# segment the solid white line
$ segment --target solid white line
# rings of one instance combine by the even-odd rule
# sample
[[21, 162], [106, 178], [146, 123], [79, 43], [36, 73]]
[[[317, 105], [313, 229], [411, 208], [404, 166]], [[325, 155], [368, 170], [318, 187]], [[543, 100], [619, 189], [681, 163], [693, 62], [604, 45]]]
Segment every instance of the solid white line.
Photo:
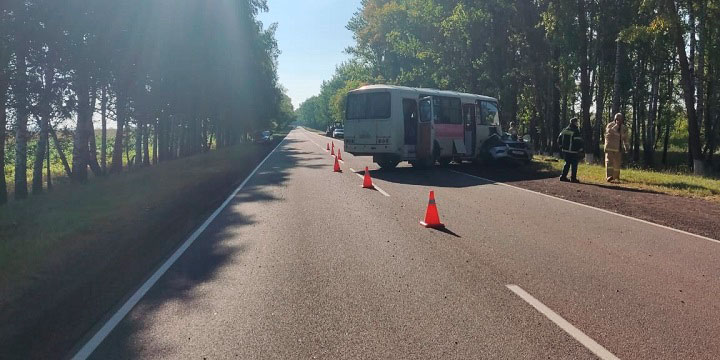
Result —
[[579, 342], [589, 350], [601, 359], [605, 360], [616, 359], [620, 359], [563, 318], [517, 285], [506, 285], [506, 287], [532, 306], [546, 317]]
[[258, 170], [267, 160], [285, 141], [286, 137], [275, 147], [245, 179], [227, 198], [206, 220], [199, 228], [195, 230], [177, 250], [162, 264], [122, 306], [71, 359], [75, 360], [82, 360], [87, 359], [109, 334], [166, 272], [183, 254], [243, 188]]
[[[376, 190], [382, 194], [387, 197], [390, 197], [390, 195], [386, 192], [380, 188], [373, 182], [373, 186]], [[355, 171], [354, 169], [350, 168], [349, 169], [350, 171], [354, 173], [361, 178], [364, 179], [364, 175], [362, 175]]]
[[628, 219], [651, 225], [676, 232], [685, 235], [687, 235], [712, 242], [720, 244], [720, 240], [713, 239], [708, 237], [692, 233], [682, 230], [659, 224], [633, 217], [621, 214], [615, 212], [600, 208], [565, 199], [550, 195], [516, 186], [505, 183], [492, 180], [460, 171], [450, 170], [449, 171], [485, 181], [490, 183], [497, 184], [532, 193], [554, 199], [581, 206]]

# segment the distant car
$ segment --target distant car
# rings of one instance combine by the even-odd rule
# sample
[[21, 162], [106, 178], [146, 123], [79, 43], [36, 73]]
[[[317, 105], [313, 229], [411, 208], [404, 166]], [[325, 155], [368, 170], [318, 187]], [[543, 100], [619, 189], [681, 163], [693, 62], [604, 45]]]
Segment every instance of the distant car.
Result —
[[272, 132], [268, 130], [264, 130], [266, 131], [261, 131], [256, 133], [253, 137], [254, 142], [258, 144], [262, 144], [271, 143], [273, 139]]
[[338, 127], [333, 130], [332, 137], [335, 138], [344, 138], [344, 130], [342, 127]]
[[501, 162], [522, 163], [527, 164], [533, 159], [533, 153], [529, 146], [528, 142], [521, 140], [512, 140], [509, 134], [503, 134], [501, 137], [496, 134], [486, 140], [482, 147], [484, 152], [483, 157], [487, 160], [495, 162]]

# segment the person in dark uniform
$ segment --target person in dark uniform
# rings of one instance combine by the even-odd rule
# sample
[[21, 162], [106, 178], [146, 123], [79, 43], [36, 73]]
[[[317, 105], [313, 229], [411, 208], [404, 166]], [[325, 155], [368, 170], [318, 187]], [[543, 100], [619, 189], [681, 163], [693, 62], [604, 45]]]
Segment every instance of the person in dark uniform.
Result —
[[[583, 150], [583, 140], [578, 127], [578, 118], [572, 118], [568, 127], [563, 130], [559, 135], [558, 140], [565, 162], [560, 181], [570, 181], [578, 184], [577, 173], [579, 159], [579, 155]], [[571, 169], [571, 179], [567, 178], [568, 173]]]

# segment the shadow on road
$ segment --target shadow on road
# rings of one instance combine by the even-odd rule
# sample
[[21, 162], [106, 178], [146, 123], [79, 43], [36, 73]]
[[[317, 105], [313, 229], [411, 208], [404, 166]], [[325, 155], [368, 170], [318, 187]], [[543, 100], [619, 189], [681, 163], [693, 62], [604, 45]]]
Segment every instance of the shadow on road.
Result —
[[[400, 167], [393, 169], [388, 169], [370, 170], [371, 178], [399, 184], [437, 187], [460, 188], [489, 184], [488, 182], [483, 180], [465, 176], [447, 171], [449, 169], [453, 169], [453, 167], [443, 168], [435, 167], [424, 169], [420, 169], [409, 167]], [[363, 170], [360, 174], [364, 174]]]
[[199, 296], [198, 287], [217, 278], [219, 271], [231, 264], [235, 266], [246, 261], [243, 254], [257, 242], [263, 240], [243, 236], [246, 229], [257, 222], [253, 217], [242, 212], [238, 205], [258, 202], [267, 203], [282, 201], [267, 190], [272, 187], [282, 186], [288, 182], [291, 169], [297, 167], [315, 168], [324, 166], [309, 164], [313, 157], [308, 157], [308, 153], [291, 147], [298, 140], [286, 139], [284, 143], [237, 195], [234, 199], [203, 233], [145, 296], [142, 300], [115, 329], [92, 355], [92, 359], [121, 359], [147, 357], [154, 358], [177, 358], [181, 354], [176, 354], [172, 348], [145, 348], [138, 339], [150, 329], [157, 314], [178, 303], [187, 308], [193, 308]]

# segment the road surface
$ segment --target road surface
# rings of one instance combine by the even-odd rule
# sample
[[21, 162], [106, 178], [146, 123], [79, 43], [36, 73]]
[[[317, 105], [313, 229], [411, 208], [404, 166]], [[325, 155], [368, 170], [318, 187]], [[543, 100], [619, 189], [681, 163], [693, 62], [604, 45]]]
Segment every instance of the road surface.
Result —
[[[343, 153], [342, 173], [332, 173], [333, 159], [325, 149], [328, 138], [296, 128], [270, 156], [194, 242], [103, 340], [85, 347], [94, 359], [158, 358], [323, 359], [392, 359], [409, 358], [602, 359], [717, 358], [720, 354], [720, 243], [456, 172], [452, 167], [420, 170], [402, 166], [394, 171], [373, 171], [374, 181], [383, 192], [361, 189], [362, 179], [350, 169], [376, 168], [369, 158]], [[430, 191], [434, 189], [441, 218], [448, 230], [443, 232], [420, 227]]]

